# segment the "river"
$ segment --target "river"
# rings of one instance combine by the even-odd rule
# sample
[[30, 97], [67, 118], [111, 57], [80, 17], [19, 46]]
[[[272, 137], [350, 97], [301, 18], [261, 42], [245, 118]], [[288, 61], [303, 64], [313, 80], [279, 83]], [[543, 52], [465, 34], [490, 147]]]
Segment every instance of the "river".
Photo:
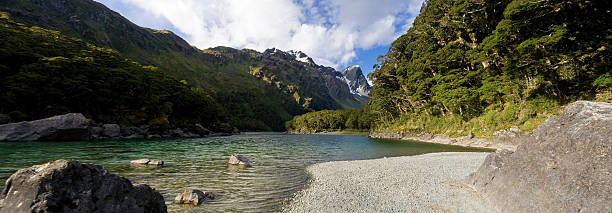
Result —
[[[38, 142], [0, 143], [0, 181], [4, 182], [11, 174], [20, 169], [58, 159], [74, 159], [86, 163], [100, 164], [113, 173], [126, 177], [136, 184], [148, 184], [163, 194], [170, 212], [267, 212], [280, 210], [295, 192], [303, 188], [307, 182], [308, 176], [304, 170], [306, 166], [321, 162], [344, 160], [354, 160], [413, 155], [435, 152], [487, 151], [482, 149], [478, 149], [426, 143], [373, 139], [362, 136], [348, 135], [295, 135], [276, 133], [248, 133], [234, 136], [190, 139], [170, 139], [148, 140], [68, 142]], [[171, 204], [172, 199], [185, 188], [193, 188], [220, 194], [221, 198], [198, 207]], [[156, 168], [136, 168], [128, 166], [129, 160], [147, 158], [164, 160], [167, 166]], [[250, 167], [231, 166], [227, 164], [228, 157], [233, 154], [244, 155], [257, 163]]]

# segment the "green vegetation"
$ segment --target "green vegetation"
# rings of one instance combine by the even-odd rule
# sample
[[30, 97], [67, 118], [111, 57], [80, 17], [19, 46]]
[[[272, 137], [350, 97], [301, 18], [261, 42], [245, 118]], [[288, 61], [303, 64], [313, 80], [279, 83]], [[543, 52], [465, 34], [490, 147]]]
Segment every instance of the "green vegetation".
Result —
[[[423, 132], [447, 134], [454, 136], [470, 134], [489, 136], [495, 131], [517, 126], [526, 131], [532, 130], [547, 118], [559, 113], [563, 105], [579, 100], [611, 101], [611, 84], [610, 37], [612, 18], [605, 1], [507, 0], [498, 1], [472, 0], [426, 0], [413, 26], [406, 34], [394, 41], [388, 53], [379, 58], [380, 67], [369, 76], [374, 79], [374, 86], [365, 110], [374, 117], [373, 131], [387, 129], [396, 132], [419, 133]], [[293, 129], [299, 131], [305, 127], [312, 132], [307, 121], [300, 121], [301, 125]], [[298, 117], [289, 123], [295, 126], [299, 118], [318, 117], [314, 113]]]
[[309, 113], [295, 117], [290, 121], [285, 124], [288, 131], [299, 133], [333, 132], [339, 132], [360, 133], [365, 132], [371, 127], [373, 116], [367, 114], [367, 112], [363, 109], [356, 109], [352, 110], [326, 110]]
[[610, 38], [605, 37], [610, 33], [609, 24], [611, 20], [609, 12], [601, 9], [605, 7], [605, 3], [596, 1], [552, 1], [508, 0], [492, 3], [482, 0], [430, 0], [425, 3], [421, 13], [408, 33], [396, 40], [387, 54], [381, 58], [381, 67], [371, 75], [375, 80], [375, 86], [368, 106], [379, 122], [378, 128], [388, 128], [393, 131], [444, 133], [456, 134], [457, 130], [465, 130], [462, 134], [472, 133], [486, 135], [496, 130], [517, 126], [524, 130], [531, 130], [547, 118], [558, 113], [563, 105], [579, 99], [595, 99], [596, 94], [609, 91], [610, 59]]
[[223, 47], [200, 50], [192, 46], [179, 37], [168, 31], [159, 31], [137, 26], [99, 3], [89, 0], [46, 1], [18, 0], [0, 0], [0, 9], [9, 13], [14, 20], [29, 26], [36, 26], [59, 31], [68, 36], [81, 39], [97, 46], [116, 50], [118, 54], [147, 66], [156, 66], [158, 70], [194, 88], [200, 93], [211, 96], [218, 103], [227, 110], [229, 122], [244, 131], [282, 131], [285, 127], [284, 123], [296, 115], [318, 110], [343, 108], [328, 93], [324, 82], [316, 69], [303, 66], [275, 56], [270, 57], [251, 50], [239, 50]]
[[154, 67], [141, 65], [123, 57], [113, 50], [97, 47], [80, 40], [68, 37], [56, 31], [52, 31], [37, 27], [29, 27], [10, 20], [7, 13], [0, 13], [0, 77], [2, 82], [0, 88], [0, 114], [8, 114], [14, 121], [37, 119], [70, 112], [80, 112], [98, 122], [128, 125], [149, 125], [162, 128], [170, 126], [188, 126], [198, 123], [208, 126], [227, 121], [226, 112], [211, 97], [168, 76]]

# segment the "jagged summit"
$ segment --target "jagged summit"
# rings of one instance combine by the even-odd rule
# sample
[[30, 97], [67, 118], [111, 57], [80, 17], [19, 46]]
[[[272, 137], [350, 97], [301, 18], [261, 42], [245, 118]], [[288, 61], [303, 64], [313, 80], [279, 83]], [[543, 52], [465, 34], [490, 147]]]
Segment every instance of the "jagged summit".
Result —
[[286, 60], [290, 60], [294, 59], [298, 61], [306, 63], [312, 65], [316, 65], [316, 64], [313, 59], [304, 53], [300, 51], [288, 50], [290, 51], [283, 51], [276, 48], [272, 48], [264, 51], [264, 54], [269, 55], [274, 55], [278, 57], [282, 58]]
[[316, 69], [323, 78], [322, 80], [324, 81], [332, 98], [342, 105], [345, 108], [359, 108], [364, 106], [367, 101], [371, 87], [364, 75], [359, 65], [352, 66], [342, 71], [339, 71], [331, 67], [316, 64], [313, 59], [303, 52], [301, 51], [290, 50], [285, 52], [276, 48], [272, 48], [264, 51], [264, 55], [277, 57], [288, 61], [292, 61], [295, 63], [304, 63], [305, 69]]
[[368, 96], [371, 89], [372, 88], [363, 74], [363, 72], [358, 64], [353, 66], [349, 67], [341, 71], [341, 73], [347, 81], [347, 83], [352, 93], [355, 93], [362, 96]]

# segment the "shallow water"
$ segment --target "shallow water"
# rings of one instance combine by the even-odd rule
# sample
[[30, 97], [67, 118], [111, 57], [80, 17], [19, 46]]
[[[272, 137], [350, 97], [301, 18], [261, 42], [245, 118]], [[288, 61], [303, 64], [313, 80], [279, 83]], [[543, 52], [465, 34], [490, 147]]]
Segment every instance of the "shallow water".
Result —
[[[362, 136], [346, 135], [292, 135], [272, 133], [258, 133], [221, 137], [190, 139], [170, 139], [131, 141], [63, 142], [0, 143], [0, 181], [4, 182], [13, 173], [19, 169], [58, 159], [75, 159], [82, 162], [100, 164], [112, 172], [130, 179], [136, 184], [148, 184], [163, 194], [170, 212], [266, 212], [279, 210], [296, 191], [304, 187], [308, 177], [304, 170], [306, 166], [316, 163], [329, 161], [371, 159], [375, 158], [414, 155], [435, 152], [487, 151], [487, 150], [426, 143], [370, 139]], [[221, 198], [198, 207], [171, 204], [172, 199], [185, 188], [192, 188], [219, 193]], [[158, 168], [133, 168], [125, 165], [131, 160], [141, 158], [160, 159], [170, 166]], [[253, 167], [227, 166], [227, 158], [234, 153], [244, 155], [257, 162]]]

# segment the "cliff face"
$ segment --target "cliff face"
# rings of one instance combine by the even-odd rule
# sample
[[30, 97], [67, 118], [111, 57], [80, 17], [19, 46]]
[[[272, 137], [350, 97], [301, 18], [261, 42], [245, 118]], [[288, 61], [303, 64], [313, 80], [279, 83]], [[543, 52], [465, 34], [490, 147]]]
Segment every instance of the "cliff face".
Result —
[[597, 102], [576, 102], [566, 107], [564, 113], [548, 120], [535, 129], [529, 138], [516, 138], [521, 142], [516, 152], [502, 151], [489, 155], [478, 171], [471, 175], [468, 179], [477, 189], [482, 194], [501, 212], [608, 212], [612, 211], [610, 191], [612, 193], [612, 176], [609, 172], [612, 168], [612, 104]]
[[347, 68], [341, 71], [342, 75], [346, 78], [351, 90], [351, 92], [362, 96], [368, 96], [370, 91], [372, 88], [363, 74], [363, 73], [359, 65], [355, 65]]

